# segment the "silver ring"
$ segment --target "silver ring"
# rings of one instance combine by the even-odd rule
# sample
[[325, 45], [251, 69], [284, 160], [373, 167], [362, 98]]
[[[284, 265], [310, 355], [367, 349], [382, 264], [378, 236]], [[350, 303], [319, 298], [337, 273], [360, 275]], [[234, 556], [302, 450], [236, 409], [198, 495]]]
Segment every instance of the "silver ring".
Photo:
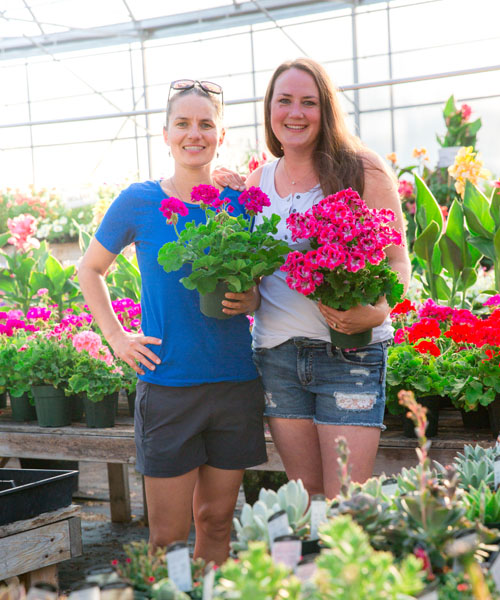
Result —
[[336, 329], [337, 327], [337, 323], [333, 323], [332, 327], [334, 328], [332, 329]]

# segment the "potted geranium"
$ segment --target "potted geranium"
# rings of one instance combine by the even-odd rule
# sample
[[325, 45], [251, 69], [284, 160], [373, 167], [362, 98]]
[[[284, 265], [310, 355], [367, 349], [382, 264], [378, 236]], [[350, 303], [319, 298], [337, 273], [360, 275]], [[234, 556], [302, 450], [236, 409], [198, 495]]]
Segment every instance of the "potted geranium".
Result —
[[178, 239], [165, 244], [159, 251], [158, 262], [166, 272], [176, 271], [186, 264], [192, 265], [192, 274], [179, 280], [188, 289], [197, 289], [200, 295], [200, 309], [207, 317], [228, 318], [222, 311], [221, 301], [227, 291], [244, 292], [251, 288], [261, 276], [269, 275], [284, 262], [283, 256], [289, 251], [288, 244], [271, 236], [276, 232], [280, 216], [273, 214], [270, 218], [264, 217], [262, 224], [253, 227], [254, 217], [270, 204], [268, 197], [258, 188], [253, 187], [239, 195], [239, 203], [243, 205], [247, 216], [231, 217], [232, 208], [229, 203], [230, 198], [220, 196], [217, 189], [208, 185], [201, 185], [192, 189], [191, 199], [205, 211], [206, 223], [187, 222], [183, 230], [178, 232], [176, 226], [178, 215], [188, 216], [188, 207], [178, 199], [170, 197], [163, 200], [160, 209], [169, 223], [175, 227]]
[[72, 418], [72, 401], [66, 397], [65, 391], [68, 384], [68, 380], [74, 369], [73, 353], [70, 339], [63, 332], [57, 333], [53, 331], [39, 331], [28, 337], [24, 346], [20, 348], [17, 357], [17, 361], [19, 372], [23, 372], [30, 383], [35, 405], [38, 422], [40, 426], [61, 426], [70, 425]]
[[99, 334], [86, 329], [75, 334], [72, 339], [72, 345], [74, 349], [74, 361], [73, 372], [68, 381], [68, 392], [74, 394], [83, 394], [86, 420], [88, 427], [114, 427], [118, 390], [122, 387], [122, 372], [120, 366], [116, 364], [110, 350], [103, 342]]
[[19, 353], [24, 350], [24, 337], [0, 335], [0, 390], [4, 389], [9, 395], [12, 413], [12, 419], [15, 421], [27, 421], [36, 420], [36, 414], [32, 396], [30, 380], [26, 377], [26, 373], [22, 368], [22, 361], [18, 361]]
[[[286, 219], [293, 241], [307, 239], [310, 243], [310, 249], [290, 252], [281, 270], [288, 273], [286, 280], [290, 288], [335, 309], [346, 310], [359, 304], [366, 305], [375, 304], [381, 296], [385, 296], [390, 306], [394, 306], [401, 298], [404, 288], [397, 275], [390, 267], [383, 249], [392, 244], [401, 245], [401, 234], [387, 224], [394, 220], [393, 211], [369, 209], [356, 191], [349, 188], [327, 197], [304, 213], [293, 213]], [[343, 348], [361, 347], [370, 343], [372, 334], [371, 330], [352, 335], [348, 335], [329, 329], [333, 345]]]

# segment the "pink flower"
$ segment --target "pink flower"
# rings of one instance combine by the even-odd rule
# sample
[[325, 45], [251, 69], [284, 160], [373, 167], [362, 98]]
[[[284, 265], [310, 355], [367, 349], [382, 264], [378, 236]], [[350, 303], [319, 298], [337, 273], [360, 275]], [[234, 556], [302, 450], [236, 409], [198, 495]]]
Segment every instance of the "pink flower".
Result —
[[170, 197], [162, 200], [161, 205], [159, 209], [166, 218], [168, 224], [173, 224], [177, 223], [178, 219], [178, 215], [187, 216], [188, 210], [185, 204], [180, 200], [174, 197]]
[[485, 306], [496, 306], [500, 305], [500, 294], [497, 294], [492, 296], [482, 304]]
[[500, 188], [500, 180], [497, 180], [499, 181], [495, 181], [493, 184], [493, 187], [498, 188]]
[[14, 218], [9, 218], [7, 221], [7, 225], [11, 236], [8, 240], [8, 243], [14, 245], [19, 252], [27, 252], [33, 248], [39, 248], [40, 244], [39, 240], [33, 237], [36, 233], [36, 218], [29, 214], [22, 214]]
[[241, 193], [238, 200], [240, 204], [244, 205], [246, 211], [249, 215], [254, 216], [257, 214], [262, 212], [264, 206], [270, 206], [270, 201], [268, 196], [258, 187], [253, 186]]
[[461, 113], [462, 119], [463, 121], [467, 121], [469, 118], [472, 112], [472, 110], [470, 106], [466, 104], [463, 104], [461, 108]]
[[405, 180], [401, 180], [399, 183], [398, 190], [399, 194], [402, 199], [408, 199], [412, 197], [414, 193], [414, 189], [412, 183]]
[[219, 199], [219, 193], [218, 189], [213, 186], [204, 184], [194, 187], [191, 192], [191, 198], [192, 202], [197, 203], [208, 206], [214, 206], [214, 202], [217, 202]]
[[37, 290], [36, 295], [38, 296], [42, 296], [49, 293], [47, 288], [41, 288]]

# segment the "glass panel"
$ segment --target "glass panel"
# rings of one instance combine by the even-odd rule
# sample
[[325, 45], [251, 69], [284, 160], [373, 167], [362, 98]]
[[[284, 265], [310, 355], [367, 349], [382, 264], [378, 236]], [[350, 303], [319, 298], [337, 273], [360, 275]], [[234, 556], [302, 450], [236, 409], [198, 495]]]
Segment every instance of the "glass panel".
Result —
[[437, 144], [435, 134], [443, 131], [442, 106], [421, 106], [414, 108], [394, 110], [394, 114], [396, 151], [398, 158], [398, 164], [404, 166], [416, 163], [412, 155], [413, 148], [417, 148], [425, 147], [428, 151], [430, 159], [428, 165], [434, 167], [437, 162]]
[[103, 119], [87, 121], [62, 123], [58, 124], [44, 125], [37, 126], [33, 128], [33, 137], [35, 145], [48, 144], [52, 145], [70, 142], [83, 142], [95, 140], [105, 140], [114, 139], [117, 135], [120, 137], [126, 137], [135, 136], [135, 129], [130, 119], [118, 118], [112, 119]]
[[[0, 129], [0, 147], [3, 151], [9, 148], [16, 148], [29, 147], [31, 144], [29, 127], [14, 127], [10, 128]], [[5, 152], [1, 152], [0, 157], [7, 153]], [[4, 174], [5, 175], [10, 171], [5, 171]]]
[[[0, 153], [0, 171], [1, 175], [0, 184], [0, 188], [8, 187], [26, 189], [29, 183], [31, 183], [33, 178], [32, 169], [32, 161], [31, 150], [27, 149], [22, 149], [18, 150], [12, 150]], [[8, 179], [6, 176], [8, 173]], [[53, 183], [52, 181], [51, 188]]]
[[360, 115], [360, 119], [361, 139], [365, 145], [381, 155], [383, 157], [391, 151], [391, 134], [390, 111], [378, 111], [371, 113], [364, 113]]
[[[0, 68], [0, 105], [4, 105], [18, 103], [27, 101], [27, 84], [25, 66], [20, 64], [12, 67], [4, 67]], [[2, 115], [2, 121], [4, 121], [3, 113]]]

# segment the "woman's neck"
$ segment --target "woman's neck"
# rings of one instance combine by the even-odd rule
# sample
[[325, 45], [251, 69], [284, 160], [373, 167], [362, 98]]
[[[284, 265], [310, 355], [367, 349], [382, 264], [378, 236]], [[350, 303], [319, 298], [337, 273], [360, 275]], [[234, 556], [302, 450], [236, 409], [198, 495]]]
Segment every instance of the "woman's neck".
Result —
[[199, 168], [191, 169], [177, 165], [176, 164], [174, 173], [170, 178], [165, 180], [165, 184], [163, 187], [184, 202], [191, 202], [191, 192], [192, 188], [201, 185], [214, 185], [211, 175], [211, 165]]
[[306, 172], [309, 172], [314, 169], [313, 154], [301, 151], [302, 150], [286, 149], [285, 148], [283, 158], [289, 171], [298, 174]]

